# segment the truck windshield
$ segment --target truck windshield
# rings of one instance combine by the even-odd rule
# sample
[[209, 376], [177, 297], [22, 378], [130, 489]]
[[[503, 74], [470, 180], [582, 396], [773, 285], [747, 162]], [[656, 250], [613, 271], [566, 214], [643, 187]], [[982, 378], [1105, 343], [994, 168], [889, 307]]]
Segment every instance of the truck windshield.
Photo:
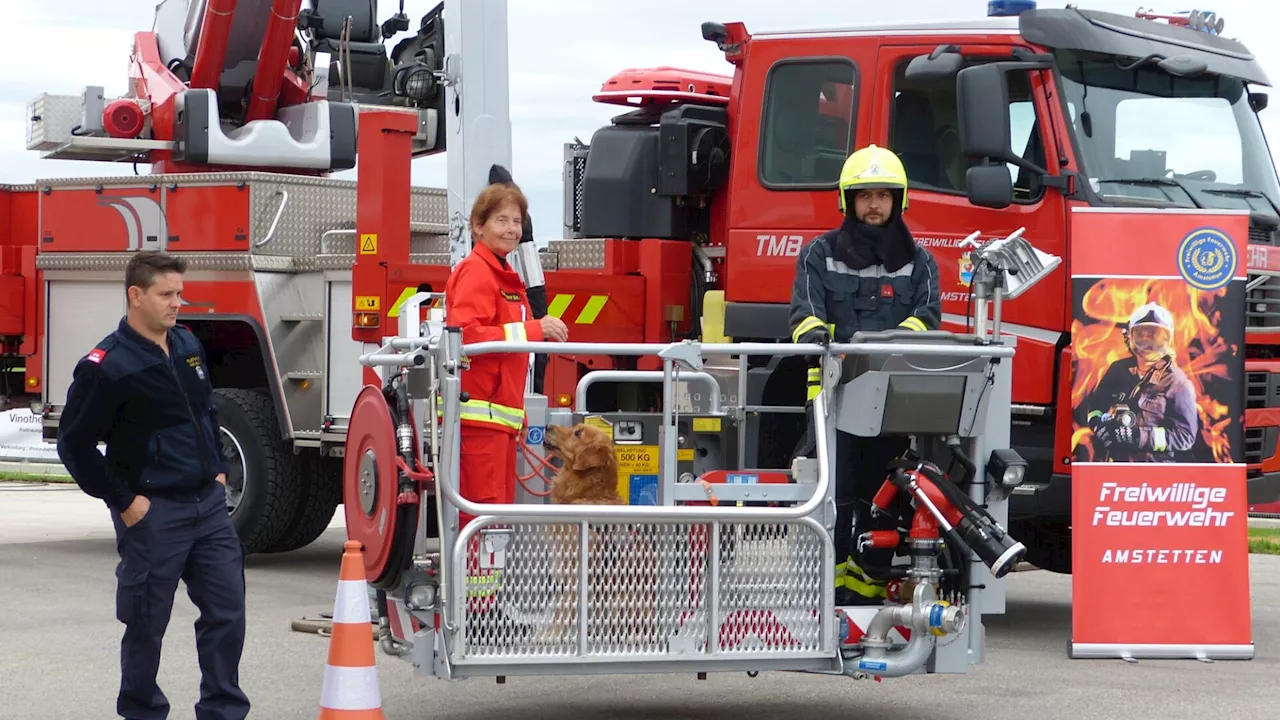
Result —
[[1120, 205], [1148, 205], [1247, 209], [1271, 215], [1280, 214], [1280, 186], [1258, 118], [1251, 108], [1245, 81], [1222, 76], [1176, 77], [1149, 63], [1127, 69], [1136, 59], [1064, 50], [1056, 52], [1063, 86], [1082, 163], [1093, 188], [1105, 202]]

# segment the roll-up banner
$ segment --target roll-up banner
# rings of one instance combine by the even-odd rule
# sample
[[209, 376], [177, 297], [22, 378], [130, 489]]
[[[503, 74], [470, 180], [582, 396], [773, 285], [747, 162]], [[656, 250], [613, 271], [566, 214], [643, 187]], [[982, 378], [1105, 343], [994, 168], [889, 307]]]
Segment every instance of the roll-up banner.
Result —
[[1072, 497], [1073, 604], [1071, 658], [1252, 659], [1254, 652], [1251, 631], [1246, 482], [1244, 455], [1245, 339], [1248, 215], [1245, 211], [1120, 208], [1074, 208], [1071, 217], [1072, 350], [1073, 378]]

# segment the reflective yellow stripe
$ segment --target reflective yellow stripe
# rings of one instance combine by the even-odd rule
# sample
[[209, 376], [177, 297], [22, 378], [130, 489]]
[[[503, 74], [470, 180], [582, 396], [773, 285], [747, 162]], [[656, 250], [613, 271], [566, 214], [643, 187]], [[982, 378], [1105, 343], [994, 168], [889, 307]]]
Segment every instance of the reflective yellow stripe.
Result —
[[[523, 427], [524, 415], [523, 410], [481, 400], [469, 400], [461, 403], [460, 414], [460, 420], [469, 420], [477, 422], [494, 424], [519, 430]], [[437, 398], [437, 417], [443, 417], [443, 398]]]
[[[596, 322], [609, 300], [609, 295], [592, 295], [588, 299], [584, 307], [576, 316], [574, 320], [574, 324], [592, 324]], [[548, 305], [548, 314], [564, 320], [565, 315], [576, 296], [572, 294], [559, 294], [552, 297]]]
[[817, 328], [826, 327], [826, 324], [820, 319], [814, 316], [809, 316], [802, 320], [792, 334], [793, 342], [799, 343], [802, 336], [808, 332]]
[[813, 401], [820, 393], [821, 395], [822, 388], [821, 384], [810, 384], [807, 386], [806, 399], [808, 401]]
[[511, 322], [503, 325], [504, 337], [507, 342], [528, 342], [527, 331], [523, 322]]
[[901, 322], [899, 326], [914, 331], [927, 331], [927, 326], [918, 317], [912, 316]]
[[869, 578], [851, 559], [843, 567], [844, 573], [840, 572], [843, 568], [838, 564], [836, 575], [836, 587], [842, 586], [867, 598], [886, 598], [886, 583]]
[[809, 382], [819, 382], [821, 379], [821, 368], [816, 367], [812, 368], [809, 368], [807, 372], [807, 377]]
[[548, 314], [560, 318], [568, 308], [575, 296], [571, 295], [555, 295], [552, 299], [548, 306]]
[[608, 300], [608, 296], [591, 296], [582, 312], [578, 316], [575, 320], [575, 324], [591, 324], [595, 322], [605, 306]]
[[1152, 448], [1154, 452], [1164, 452], [1168, 450], [1167, 433], [1166, 429], [1162, 427], [1157, 427], [1152, 430]]

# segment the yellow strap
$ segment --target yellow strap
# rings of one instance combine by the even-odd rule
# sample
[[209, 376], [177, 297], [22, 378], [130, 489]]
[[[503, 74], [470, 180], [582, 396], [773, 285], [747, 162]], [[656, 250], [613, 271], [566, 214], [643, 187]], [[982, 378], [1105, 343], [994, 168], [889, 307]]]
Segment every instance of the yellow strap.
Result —
[[799, 343], [801, 337], [810, 331], [819, 328], [827, 326], [822, 320], [814, 316], [808, 316], [801, 321], [793, 332], [792, 337], [794, 343]]
[[899, 327], [915, 331], [927, 331], [927, 326], [918, 317], [912, 316], [906, 319], [899, 324]]

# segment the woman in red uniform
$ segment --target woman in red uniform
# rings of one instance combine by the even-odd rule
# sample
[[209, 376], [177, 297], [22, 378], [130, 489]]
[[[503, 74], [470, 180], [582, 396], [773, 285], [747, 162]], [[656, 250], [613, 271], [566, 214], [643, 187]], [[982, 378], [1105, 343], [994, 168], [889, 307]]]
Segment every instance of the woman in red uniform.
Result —
[[[470, 216], [473, 250], [453, 271], [445, 287], [446, 325], [461, 328], [463, 345], [495, 341], [528, 342], [568, 340], [567, 326], [558, 318], [548, 315], [538, 320], [533, 319], [522, 280], [505, 259], [519, 244], [528, 203], [522, 192], [513, 184], [494, 183], [478, 194]], [[469, 397], [461, 406], [460, 491], [464, 498], [479, 503], [513, 503], [514, 496], [516, 441], [524, 422], [524, 397], [529, 366], [528, 353], [500, 353], [471, 357], [469, 367], [461, 372], [461, 388]], [[465, 526], [474, 516], [460, 512], [460, 525]]]

